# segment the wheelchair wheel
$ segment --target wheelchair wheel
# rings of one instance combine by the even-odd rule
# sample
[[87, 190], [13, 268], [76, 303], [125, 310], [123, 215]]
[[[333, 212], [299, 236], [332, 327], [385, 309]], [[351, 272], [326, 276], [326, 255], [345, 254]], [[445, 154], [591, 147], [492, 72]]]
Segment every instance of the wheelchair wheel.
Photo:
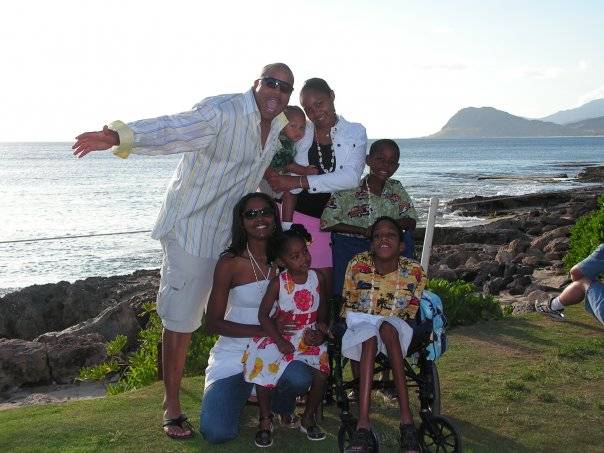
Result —
[[441, 413], [441, 398], [439, 377], [437, 368], [435, 362], [431, 362], [430, 369], [428, 373], [428, 377], [432, 384], [432, 397], [428, 401], [430, 411], [433, 416], [439, 416]]
[[446, 417], [438, 416], [428, 418], [421, 423], [419, 430], [419, 442], [423, 453], [424, 452], [458, 453], [462, 451], [462, 439], [458, 430]]
[[[355, 431], [355, 426], [341, 425], [338, 434], [338, 445], [340, 453], [343, 453], [345, 449], [351, 444], [351, 441]], [[372, 441], [372, 445], [370, 448], [370, 453], [379, 453], [379, 442], [375, 432], [371, 429]]]

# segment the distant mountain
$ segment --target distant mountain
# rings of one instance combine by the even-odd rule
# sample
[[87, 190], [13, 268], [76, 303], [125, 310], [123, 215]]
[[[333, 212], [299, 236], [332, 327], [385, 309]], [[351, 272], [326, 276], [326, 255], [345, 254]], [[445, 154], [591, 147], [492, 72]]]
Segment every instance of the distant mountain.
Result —
[[536, 120], [528, 120], [491, 107], [469, 107], [461, 110], [452, 117], [439, 132], [433, 134], [428, 138], [475, 138], [498, 137], [526, 137], [571, 136], [584, 135], [582, 127], [571, 128], [553, 123]]
[[589, 102], [579, 107], [572, 109], [560, 111], [558, 112], [540, 119], [542, 121], [552, 122], [563, 125], [571, 123], [575, 123], [587, 119], [600, 117], [604, 116], [604, 99], [598, 99]]
[[604, 135], [604, 116], [563, 125], [537, 120], [531, 120], [512, 115], [506, 112], [490, 107], [469, 107], [461, 110], [454, 115], [439, 132], [429, 136], [428, 138], [484, 138], [507, 137], [541, 137], [564, 136], [595, 136]]
[[592, 118], [572, 123], [566, 125], [567, 128], [571, 128], [576, 129], [582, 131], [583, 135], [604, 135], [604, 116], [601, 116], [597, 118]]

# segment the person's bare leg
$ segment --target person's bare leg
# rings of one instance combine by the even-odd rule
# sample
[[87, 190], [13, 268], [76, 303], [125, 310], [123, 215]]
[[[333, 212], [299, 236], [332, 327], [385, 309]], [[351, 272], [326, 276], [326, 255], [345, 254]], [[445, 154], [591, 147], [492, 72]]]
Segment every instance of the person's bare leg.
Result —
[[[179, 398], [179, 392], [186, 358], [186, 354], [191, 338], [192, 334], [176, 332], [164, 329], [162, 336], [162, 366], [165, 391], [163, 407], [164, 407], [164, 417], [168, 419], [174, 419], [182, 415]], [[169, 426], [164, 428], [167, 433], [174, 436], [189, 436], [191, 431], [187, 428], [181, 428], [177, 426]]]
[[578, 265], [574, 265], [571, 269], [569, 273], [572, 281], [576, 281], [580, 280], [584, 277], [583, 273], [581, 269]]
[[392, 369], [393, 376], [396, 389], [399, 396], [398, 400], [399, 404], [401, 419], [401, 424], [412, 424], [413, 420], [409, 405], [409, 401], [404, 368], [404, 360], [398, 336], [398, 332], [392, 325], [385, 322], [380, 328], [380, 336], [386, 347], [390, 364]]
[[591, 282], [588, 278], [582, 278], [582, 279], [575, 281], [565, 288], [562, 293], [558, 297], [559, 301], [566, 306], [576, 304], [583, 300]]
[[373, 337], [363, 342], [359, 371], [360, 376], [359, 401], [359, 419], [357, 423], [357, 429], [363, 428], [370, 429], [370, 425], [369, 412], [371, 400], [371, 387], [372, 387], [375, 358], [377, 350], [377, 337]]
[[259, 430], [271, 430], [272, 421], [271, 419], [270, 390], [266, 387], [256, 385], [256, 392], [259, 409], [260, 416], [259, 425]]
[[313, 370], [313, 381], [309, 392], [307, 396], [305, 408], [301, 422], [304, 427], [307, 428], [315, 424], [315, 416], [319, 405], [323, 397], [325, 383], [327, 379], [327, 375], [317, 370]]

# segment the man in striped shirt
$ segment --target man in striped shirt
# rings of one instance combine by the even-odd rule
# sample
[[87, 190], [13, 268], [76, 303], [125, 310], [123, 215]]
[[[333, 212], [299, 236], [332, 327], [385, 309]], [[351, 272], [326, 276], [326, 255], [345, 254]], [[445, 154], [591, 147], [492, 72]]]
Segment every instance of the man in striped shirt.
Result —
[[164, 406], [165, 432], [170, 437], [190, 437], [193, 433], [181, 411], [179, 393], [186, 355], [192, 332], [198, 328], [212, 285], [213, 270], [220, 253], [226, 248], [230, 235], [233, 207], [242, 196], [257, 189], [263, 175], [279, 145], [279, 133], [288, 122], [282, 110], [288, 103], [293, 88], [294, 78], [290, 68], [282, 62], [266, 65], [250, 90], [244, 93], [224, 95], [206, 98], [187, 112], [127, 123], [115, 121], [101, 131], [87, 132], [78, 136], [73, 147], [75, 156], [82, 157], [92, 151], [112, 149], [116, 156], [126, 158], [130, 153], [147, 155], [184, 154], [168, 187], [151, 237], [161, 240], [164, 255], [156, 307], [164, 328], [162, 345], [163, 371], [165, 390]]

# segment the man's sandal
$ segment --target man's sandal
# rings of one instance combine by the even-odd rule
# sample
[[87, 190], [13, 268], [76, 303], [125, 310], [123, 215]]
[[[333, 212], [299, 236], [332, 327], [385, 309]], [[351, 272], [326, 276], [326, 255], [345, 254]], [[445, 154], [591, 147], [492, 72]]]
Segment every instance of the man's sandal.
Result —
[[187, 416], [182, 413], [179, 417], [170, 419], [171, 418], [164, 418], [163, 423], [163, 428], [170, 427], [178, 427], [185, 432], [188, 430], [188, 434], [177, 435], [179, 434], [173, 434], [168, 431], [164, 429], [164, 433], [169, 437], [173, 439], [188, 439], [194, 436], [194, 431], [193, 427], [188, 420]]
[[272, 413], [271, 415], [259, 418], [260, 423], [266, 420], [270, 420], [270, 429], [261, 429], [256, 432], [255, 437], [255, 444], [257, 447], [264, 448], [272, 446], [273, 440], [272, 442], [273, 419]]

